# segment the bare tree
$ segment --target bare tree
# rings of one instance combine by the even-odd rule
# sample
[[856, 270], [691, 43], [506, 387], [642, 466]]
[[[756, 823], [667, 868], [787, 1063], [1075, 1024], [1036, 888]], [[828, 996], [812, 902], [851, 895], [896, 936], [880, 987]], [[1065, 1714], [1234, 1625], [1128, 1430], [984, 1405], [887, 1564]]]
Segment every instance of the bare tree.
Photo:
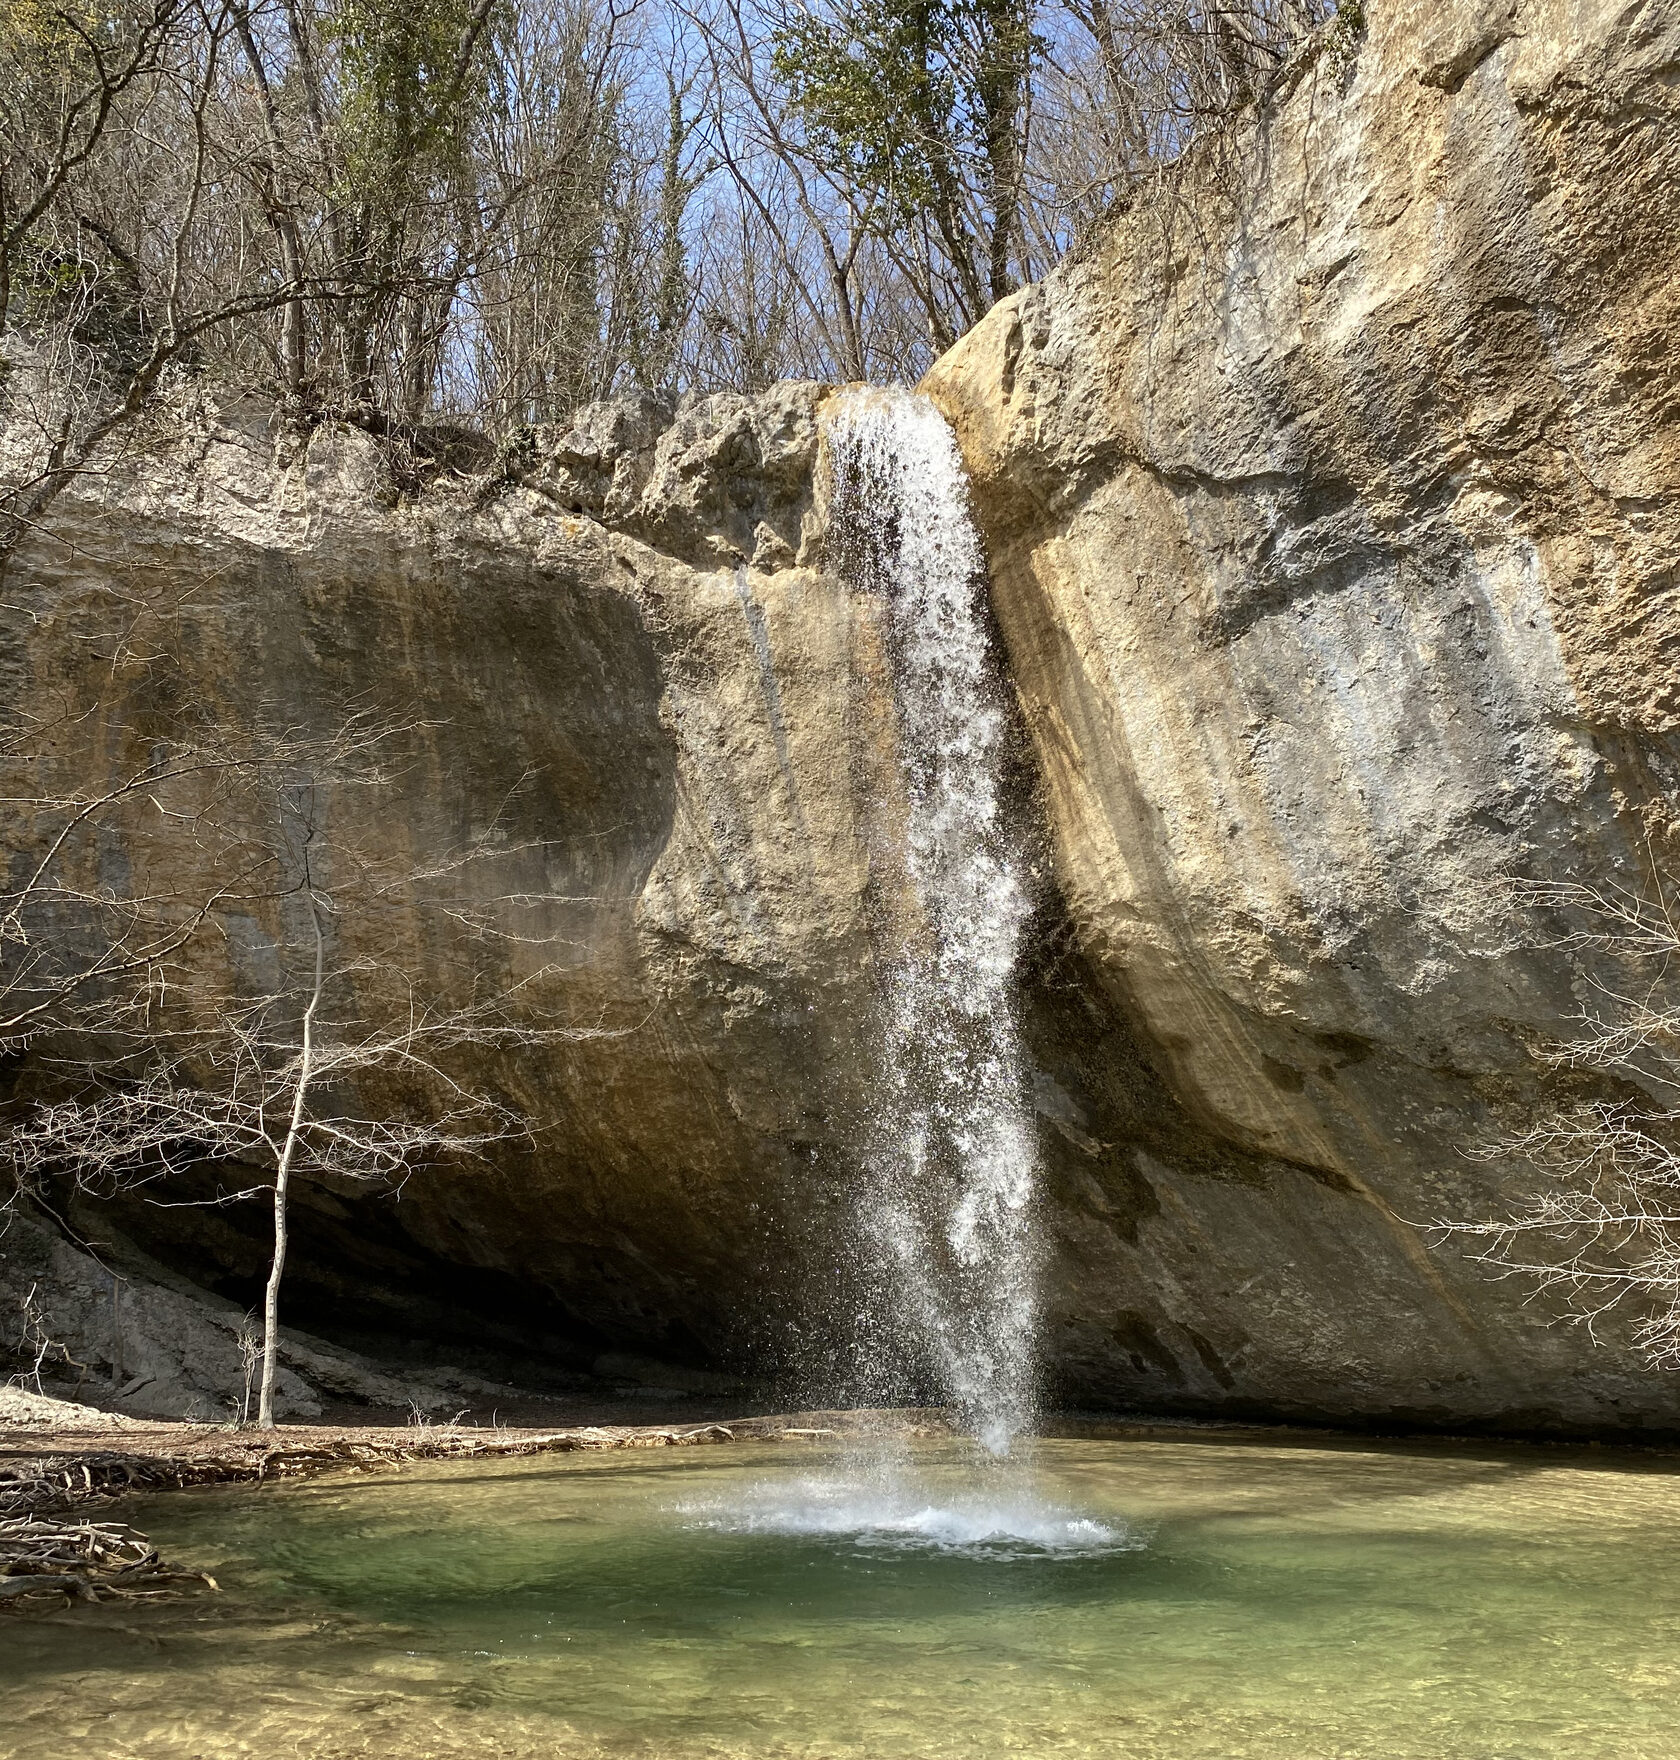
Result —
[[[797, 110], [773, 66], [774, 20], [747, 0], [678, 0], [680, 17], [699, 42], [710, 74], [703, 124], [707, 147], [730, 182], [734, 199], [731, 231], [744, 242], [757, 241], [795, 294], [817, 352], [801, 359], [795, 369], [847, 379], [867, 379], [878, 364], [871, 349], [858, 267], [870, 239], [874, 198], [869, 191], [826, 177], [807, 141]], [[720, 292], [707, 303], [707, 322], [714, 333], [748, 333], [731, 288], [727, 264], [713, 282]], [[751, 270], [740, 285], [756, 292], [761, 277]]]
[[1189, 163], [1218, 180], [1233, 174], [1222, 153], [1233, 123], [1262, 102], [1298, 55], [1327, 27], [1347, 38], [1363, 27], [1359, 0], [1230, 0], [1204, 5], [1195, 0], [1061, 0], [1045, 24], [1046, 51], [1036, 81], [1024, 221], [1036, 260], [1047, 263], [1110, 210]]
[[1522, 886], [1516, 898], [1530, 913], [1565, 926], [1540, 938], [1544, 947], [1593, 955], [1593, 968], [1584, 979], [1592, 999], [1578, 1013], [1576, 1034], [1535, 1053], [1565, 1087], [1560, 1103], [1528, 1128], [1470, 1151], [1474, 1159], [1524, 1168], [1536, 1179], [1535, 1189], [1501, 1218], [1440, 1220], [1438, 1238], [1472, 1243], [1474, 1258], [1497, 1274], [1532, 1280], [1537, 1289], [1562, 1292], [1572, 1316], [1590, 1328], [1615, 1308], [1635, 1314], [1634, 1341], [1655, 1366], [1680, 1368], [1680, 993], [1680, 921], [1671, 887], [1659, 878], [1647, 891], [1562, 881]]
[[[935, 0], [415, 0], [400, 9], [357, 0], [12, 0], [0, 46], [0, 567], [77, 474], [107, 469], [145, 437], [144, 416], [201, 375], [273, 393], [282, 425], [344, 417], [394, 441], [415, 482], [463, 438], [429, 430], [467, 420], [508, 441], [617, 389], [752, 388], [779, 376], [913, 380], [999, 297], [1046, 270], [1081, 231], [1265, 98], [1331, 11], [1330, 0]], [[1358, 0], [1338, 0], [1336, 30], [1356, 31]]]
[[[1234, 120], [1261, 103], [1333, 13], [1352, 31], [1357, 0], [1240, 0], [1212, 7], [1171, 0], [939, 0], [939, 5], [901, 6], [882, 0], [673, 0], [680, 22], [704, 50], [710, 79], [702, 125], [725, 192], [700, 203], [703, 237], [724, 236], [742, 253], [742, 274], [714, 274], [701, 254], [693, 357], [716, 384], [735, 361], [756, 363], [764, 351], [734, 346], [760, 310], [778, 314], [771, 337], [781, 373], [912, 381], [1003, 294], [1047, 271], [1087, 227], [1173, 167], [1208, 159], [1191, 150], [1227, 135]], [[785, 324], [763, 291], [786, 282], [799, 320]]]
[[609, 392], [629, 353], [625, 335], [633, 314], [647, 304], [646, 246], [634, 189], [639, 169], [654, 153], [634, 138], [635, 119], [624, 81], [635, 7], [612, 0], [602, 5], [564, 0], [524, 0], [515, 25], [495, 38], [486, 69], [487, 87], [467, 173], [459, 180], [454, 211], [462, 276], [449, 323], [460, 345], [444, 345], [439, 362], [441, 402], [498, 432], [566, 417], [578, 404]]
[[77, 475], [109, 469], [144, 433], [142, 418], [203, 373], [273, 391], [283, 420], [306, 425], [331, 412], [406, 438], [439, 417], [466, 414], [493, 427], [560, 418], [631, 370], [622, 345], [633, 315], [600, 304], [685, 307], [635, 249], [619, 255], [637, 274], [609, 277], [616, 196], [630, 142], [622, 64], [637, 0], [419, 0], [400, 10], [356, 0], [127, 0], [91, 10], [72, 0], [13, 0], [0, 43], [0, 569]]
[[[162, 756], [147, 772], [84, 802], [51, 803], [65, 823], [12, 901], [15, 921], [32, 923], [10, 974], [15, 1043], [31, 1034], [35, 1097], [14, 1104], [0, 1141], [21, 1189], [43, 1191], [64, 1178], [97, 1195], [144, 1187], [160, 1202], [181, 1202], [180, 1178], [210, 1168], [234, 1169], [238, 1183], [212, 1200], [223, 1204], [266, 1195], [273, 1209], [273, 1249], [264, 1300], [258, 1422], [271, 1425], [290, 1194], [299, 1178], [393, 1190], [414, 1167], [475, 1154], [532, 1128], [528, 1121], [469, 1078], [498, 1056], [599, 1035], [556, 1018], [546, 1000], [551, 948], [524, 928], [533, 900], [454, 896], [461, 873], [517, 852], [470, 846], [415, 868], [387, 858], [365, 828], [401, 777], [394, 750], [415, 724], [352, 714], [324, 740], [283, 728], [233, 749]], [[108, 842], [122, 808], [130, 838], [151, 818], [170, 838], [167, 870], [179, 879], [130, 896], [88, 889], [62, 874], [77, 840], [96, 824]], [[389, 955], [415, 911], [436, 913], [450, 970], [428, 982]], [[257, 931], [265, 978], [228, 957]]]
[[7, 429], [0, 473], [0, 569], [66, 486], [155, 399], [169, 374], [218, 330], [295, 304], [308, 290], [300, 265], [275, 276], [265, 265], [224, 278], [205, 274], [205, 243], [223, 223], [216, 198], [247, 169], [227, 114], [227, 63], [240, 14], [220, 0], [155, 0], [138, 8], [88, 13], [74, 6], [26, 5], [28, 26], [0, 37], [0, 336], [7, 343]]

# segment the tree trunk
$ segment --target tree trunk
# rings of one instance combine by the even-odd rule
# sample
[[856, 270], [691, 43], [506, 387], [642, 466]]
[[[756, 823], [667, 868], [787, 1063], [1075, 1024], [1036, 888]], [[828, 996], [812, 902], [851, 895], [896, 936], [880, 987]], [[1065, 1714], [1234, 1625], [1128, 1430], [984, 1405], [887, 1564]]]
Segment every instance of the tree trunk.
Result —
[[302, 237], [296, 216], [279, 188], [285, 157], [284, 139], [268, 74], [245, 6], [235, 13], [235, 24], [257, 89], [268, 143], [268, 161], [256, 161], [263, 201], [280, 247], [283, 273], [293, 293], [282, 308], [282, 374], [286, 394], [294, 404], [301, 399], [306, 374], [307, 348], [302, 286], [304, 267]]
[[287, 1199], [290, 1173], [304, 1121], [307, 1095], [312, 1072], [314, 1019], [322, 996], [324, 967], [324, 940], [318, 903], [313, 888], [307, 891], [311, 913], [315, 947], [314, 980], [310, 999], [303, 1017], [301, 1043], [293, 1105], [288, 1130], [278, 1159], [274, 1192], [274, 1241], [271, 1268], [265, 1291], [263, 1353], [258, 1422], [261, 1428], [274, 1428], [273, 1385], [277, 1359], [278, 1300], [287, 1247]]
[[1015, 0], [1006, 0], [991, 9], [991, 28], [981, 46], [977, 89], [985, 149], [991, 210], [991, 229], [987, 245], [989, 293], [994, 304], [1016, 288], [1009, 268], [1019, 232], [1023, 165], [1023, 115], [1029, 94], [1033, 37], [1029, 12]]

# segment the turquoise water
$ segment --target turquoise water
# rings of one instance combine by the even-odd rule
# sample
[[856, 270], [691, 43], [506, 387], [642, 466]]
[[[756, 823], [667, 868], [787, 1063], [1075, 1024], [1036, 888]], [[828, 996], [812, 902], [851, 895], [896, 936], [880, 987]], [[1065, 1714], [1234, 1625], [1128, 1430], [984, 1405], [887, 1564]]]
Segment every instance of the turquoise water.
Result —
[[1662, 1463], [1601, 1468], [1580, 1452], [1285, 1448], [1193, 1442], [1057, 1441], [1038, 1445], [1034, 1487], [985, 1482], [957, 1444], [921, 1448], [898, 1494], [857, 1483], [846, 1461], [787, 1444], [553, 1457], [149, 1498], [123, 1509], [178, 1561], [212, 1570], [224, 1592], [156, 1606], [74, 1610], [50, 1622], [0, 1624], [0, 1752], [12, 1760], [67, 1756], [276, 1757], [659, 1756], [677, 1760], [974, 1760], [978, 1756], [1135, 1756], [1142, 1760], [1531, 1760], [1669, 1760], [1680, 1754], [1680, 1479]]

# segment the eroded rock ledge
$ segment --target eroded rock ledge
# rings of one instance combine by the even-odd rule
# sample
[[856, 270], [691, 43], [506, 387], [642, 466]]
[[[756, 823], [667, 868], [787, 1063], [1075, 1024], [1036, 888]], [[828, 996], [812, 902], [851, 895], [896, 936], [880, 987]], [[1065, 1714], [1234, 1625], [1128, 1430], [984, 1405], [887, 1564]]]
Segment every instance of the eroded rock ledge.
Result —
[[[1120, 217], [1079, 259], [1000, 307], [930, 377], [967, 450], [1026, 737], [1023, 773], [1047, 851], [1023, 999], [1045, 1168], [1046, 1377], [1063, 1404], [1594, 1434], [1680, 1429], [1674, 1392], [1610, 1333], [1603, 1348], [1424, 1240], [1413, 1223], [1494, 1209], [1512, 1175], [1466, 1161], [1463, 1149], [1537, 1101], [1529, 1046], [1575, 1007], [1583, 974], [1561, 956], [1511, 951], [1486, 885], [1503, 868], [1629, 876], [1671, 823], [1676, 784], [1677, 212], [1676, 23], [1649, 5], [1390, 1], [1349, 61], [1307, 57], [1222, 164]], [[300, 1204], [293, 1317], [346, 1346], [410, 1349], [476, 1373], [500, 1350], [582, 1375], [616, 1353], [682, 1365], [801, 1368], [796, 1342], [819, 1335], [869, 1066], [873, 914], [894, 807], [892, 724], [874, 607], [823, 570], [819, 386], [781, 386], [761, 398], [610, 405], [509, 455], [504, 471], [400, 497], [371, 438], [335, 425], [288, 437], [250, 405], [207, 409], [77, 491], [14, 578], [0, 677], [22, 700], [66, 686], [61, 631], [134, 573], [197, 582], [191, 669], [219, 714], [280, 700], [306, 720], [359, 691], [424, 705], [430, 727], [390, 837], [420, 851], [503, 822], [576, 958], [568, 1006], [616, 1034], [497, 1069], [501, 1089], [553, 1128], [486, 1171], [413, 1180], [399, 1203], [314, 1191]], [[85, 1236], [106, 1228], [241, 1304], [262, 1270], [260, 1212], [147, 1212], [74, 1214]], [[447, 951], [417, 927], [405, 962], [442, 970]]]

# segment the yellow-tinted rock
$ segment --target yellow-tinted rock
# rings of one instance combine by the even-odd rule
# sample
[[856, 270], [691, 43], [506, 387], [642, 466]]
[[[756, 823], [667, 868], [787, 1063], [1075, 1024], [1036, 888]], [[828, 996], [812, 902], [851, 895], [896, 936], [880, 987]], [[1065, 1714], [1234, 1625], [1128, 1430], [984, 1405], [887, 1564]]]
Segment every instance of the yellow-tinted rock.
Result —
[[991, 552], [996, 607], [1045, 787], [1059, 879], [1079, 946], [1190, 1121], [1250, 1157], [1247, 1178], [1156, 1146], [1133, 1160], [1155, 1203], [1132, 1233], [1111, 1227], [1099, 1188], [1060, 1211], [1064, 1253], [1051, 1301], [1063, 1360], [1137, 1398], [1508, 1423], [1665, 1421], [1671, 1398], [1623, 1347], [1596, 1350], [1448, 1252], [1428, 1252], [1412, 1222], [1496, 1214], [1523, 1184], [1517, 1169], [1467, 1163], [1463, 1152], [1524, 1113], [1535, 1092], [1525, 1041], [1566, 1031], [1581, 981], [1563, 956], [1501, 951], [1510, 933], [1490, 883], [1505, 871], [1641, 883], [1649, 830], [1674, 824], [1680, 671], [1680, 377], [1672, 342], [1679, 316], [1680, 16], [1666, 8], [1540, 0], [1518, 7], [1394, 0], [1369, 7], [1370, 39], [1308, 57], [1247, 132], [1132, 208], [1052, 276], [1000, 305], [925, 381], [958, 428]]

